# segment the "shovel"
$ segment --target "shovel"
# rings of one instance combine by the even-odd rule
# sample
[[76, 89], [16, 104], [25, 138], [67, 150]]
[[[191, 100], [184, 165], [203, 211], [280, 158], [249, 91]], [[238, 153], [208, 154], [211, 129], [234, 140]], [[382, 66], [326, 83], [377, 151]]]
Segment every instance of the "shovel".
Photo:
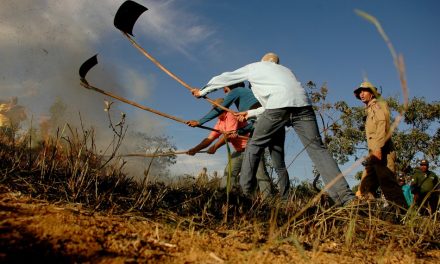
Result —
[[[114, 19], [114, 26], [122, 32], [125, 37], [129, 40], [131, 44], [163, 71], [178, 82], [187, 89], [191, 91], [193, 88], [166, 68], [157, 60], [152, 56], [144, 49], [134, 40], [133, 29], [134, 25], [141, 14], [149, 9], [133, 1], [128, 0], [123, 3], [118, 9]], [[225, 111], [236, 113], [236, 112], [217, 103], [208, 97], [204, 96], [207, 101]]]
[[[87, 80], [86, 81], [86, 76], [89, 70], [98, 64], [97, 54], [90, 58], [82, 64], [79, 70], [80, 80], [80, 84], [84, 87], [98, 92], [118, 100], [136, 107], [149, 112], [168, 118], [181, 123], [186, 124], [186, 121], [182, 119], [173, 116], [139, 104], [135, 102], [103, 90], [89, 84]], [[197, 126], [203, 129], [214, 131], [221, 133], [224, 132], [209, 127], [203, 126]]]

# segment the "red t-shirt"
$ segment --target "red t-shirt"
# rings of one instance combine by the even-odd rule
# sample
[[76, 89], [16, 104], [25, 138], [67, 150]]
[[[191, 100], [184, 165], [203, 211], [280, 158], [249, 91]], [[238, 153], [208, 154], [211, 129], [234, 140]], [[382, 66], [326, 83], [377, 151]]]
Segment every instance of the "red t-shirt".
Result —
[[[234, 131], [247, 125], [247, 122], [239, 122], [235, 116], [231, 113], [227, 111], [225, 115], [223, 115], [219, 116], [218, 120], [214, 128], [215, 129], [222, 131]], [[229, 139], [228, 140], [229, 143], [230, 141], [236, 151], [240, 152], [244, 150], [246, 146], [247, 142], [247, 139], [238, 137]], [[208, 137], [212, 137], [216, 138], [220, 137], [221, 133], [214, 131], [212, 131]]]

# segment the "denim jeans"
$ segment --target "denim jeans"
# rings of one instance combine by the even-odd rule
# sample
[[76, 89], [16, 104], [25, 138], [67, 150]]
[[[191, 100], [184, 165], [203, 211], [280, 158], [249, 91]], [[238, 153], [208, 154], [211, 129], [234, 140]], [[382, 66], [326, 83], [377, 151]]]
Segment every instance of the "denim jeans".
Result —
[[[320, 136], [316, 119], [312, 106], [304, 107], [291, 107], [276, 109], [266, 109], [257, 120], [252, 138], [248, 142], [244, 155], [241, 172], [240, 184], [245, 194], [249, 193], [255, 183], [255, 177], [261, 155], [265, 147], [269, 148], [274, 168], [278, 176], [278, 182], [281, 198], [287, 198], [290, 187], [289, 177], [285, 163], [284, 155], [285, 129], [286, 126], [292, 126], [298, 135], [310, 158], [321, 175], [325, 184], [332, 182], [341, 172], [337, 164], [323, 143]], [[350, 189], [344, 177], [339, 177], [327, 190], [330, 196], [336, 204], [344, 204], [354, 198], [354, 194]]]
[[[256, 174], [256, 178], [258, 185], [259, 190], [263, 197], [266, 198], [272, 195], [272, 185], [271, 180], [265, 168], [264, 159], [261, 159], [259, 163], [258, 168]], [[240, 183], [238, 181], [241, 170], [244, 152], [233, 152], [231, 155], [231, 186], [236, 186]], [[226, 188], [227, 184], [227, 180], [229, 168], [229, 162], [224, 171], [224, 175], [221, 181], [220, 186], [222, 188]], [[253, 187], [252, 192], [256, 189]]]

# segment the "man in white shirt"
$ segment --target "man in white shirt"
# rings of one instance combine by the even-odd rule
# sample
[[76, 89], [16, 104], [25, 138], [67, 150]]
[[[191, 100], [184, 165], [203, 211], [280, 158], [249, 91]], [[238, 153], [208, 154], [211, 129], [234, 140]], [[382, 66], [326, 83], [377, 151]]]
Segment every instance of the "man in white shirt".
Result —
[[[248, 119], [258, 116], [253, 135], [246, 148], [242, 165], [240, 184], [245, 194], [249, 194], [256, 183], [256, 173], [261, 154], [265, 147], [269, 147], [274, 168], [278, 175], [280, 194], [283, 199], [287, 199], [290, 186], [289, 177], [285, 163], [284, 156], [285, 126], [292, 126], [295, 130], [326, 184], [332, 182], [341, 172], [336, 162], [332, 157], [323, 143], [320, 136], [315, 114], [306, 92], [291, 70], [279, 64], [279, 57], [273, 53], [268, 53], [258, 62], [249, 64], [232, 72], [226, 72], [211, 79], [203, 89], [193, 89], [192, 92], [195, 97], [201, 97], [213, 91], [238, 82], [247, 81], [251, 84], [252, 91], [262, 107], [240, 113], [240, 119]], [[329, 194], [336, 204], [344, 205], [355, 197], [349, 187], [344, 177], [340, 177], [328, 189]]]

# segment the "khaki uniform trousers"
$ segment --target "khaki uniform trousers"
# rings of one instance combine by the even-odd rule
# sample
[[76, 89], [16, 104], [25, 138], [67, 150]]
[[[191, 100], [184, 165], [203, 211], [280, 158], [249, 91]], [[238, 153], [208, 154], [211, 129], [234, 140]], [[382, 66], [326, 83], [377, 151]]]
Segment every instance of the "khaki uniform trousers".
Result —
[[359, 188], [360, 194], [363, 198], [370, 199], [375, 199], [377, 189], [380, 187], [384, 195], [387, 200], [404, 208], [407, 207], [403, 193], [400, 186], [399, 186], [395, 176], [395, 161], [396, 155], [394, 151], [383, 151], [381, 160], [371, 157], [368, 159], [364, 169]]

